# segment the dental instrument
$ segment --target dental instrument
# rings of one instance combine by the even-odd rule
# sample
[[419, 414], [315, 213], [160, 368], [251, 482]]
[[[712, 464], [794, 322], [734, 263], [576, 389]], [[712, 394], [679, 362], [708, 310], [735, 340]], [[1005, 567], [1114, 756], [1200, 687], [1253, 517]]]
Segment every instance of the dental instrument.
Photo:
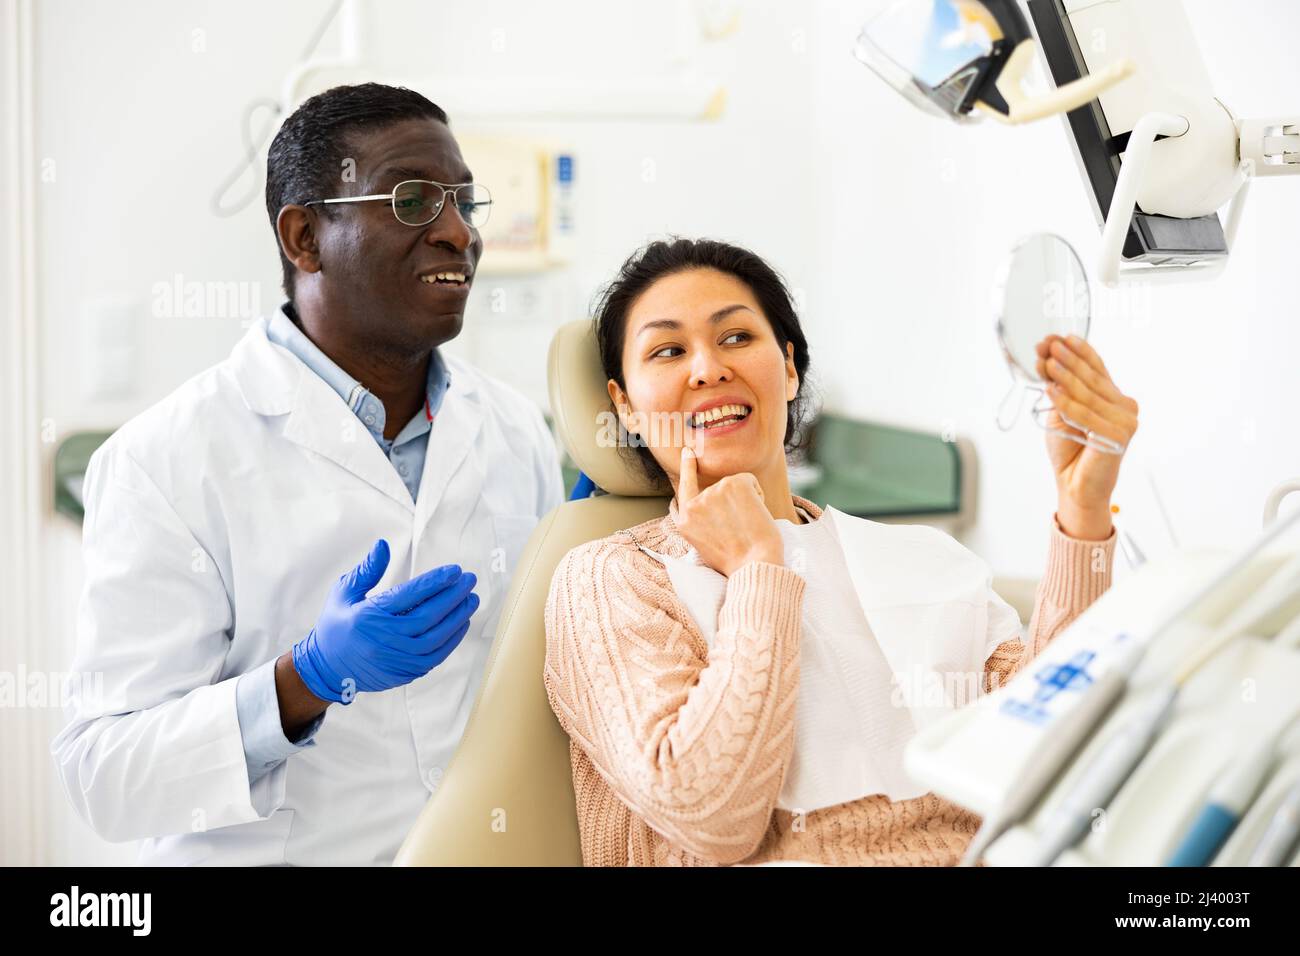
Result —
[[1147, 645], [1135, 642], [1085, 691], [1080, 701], [1043, 740], [1039, 750], [1032, 755], [1012, 790], [995, 811], [986, 815], [959, 865], [974, 866], [989, 845], [1023, 817], [1081, 747], [1091, 730], [1101, 723], [1105, 716], [1126, 692], [1129, 678], [1144, 655]]
[[[1045, 833], [1040, 839], [1028, 865], [1048, 865], [1085, 835], [1095, 812], [1107, 806], [1147, 753], [1171, 714], [1181, 689], [1200, 668], [1226, 645], [1243, 634], [1251, 632], [1300, 592], [1300, 553], [1288, 560], [1202, 644], [1199, 650], [1179, 668], [1172, 680], [1151, 690], [1147, 699], [1092, 759], [1071, 791], [1064, 796], [1047, 820]], [[1261, 546], [1295, 520], [1291, 519], [1266, 533]]]
[[1263, 833], [1251, 852], [1247, 865], [1254, 867], [1282, 866], [1293, 849], [1300, 850], [1300, 781], [1296, 781], [1287, 792], [1272, 816]]
[[1265, 779], [1276, 762], [1278, 742], [1289, 722], [1247, 750], [1245, 754], [1233, 763], [1210, 790], [1200, 809], [1177, 846], [1166, 860], [1165, 865], [1173, 867], [1202, 866], [1209, 865], [1245, 815], [1260, 790]]

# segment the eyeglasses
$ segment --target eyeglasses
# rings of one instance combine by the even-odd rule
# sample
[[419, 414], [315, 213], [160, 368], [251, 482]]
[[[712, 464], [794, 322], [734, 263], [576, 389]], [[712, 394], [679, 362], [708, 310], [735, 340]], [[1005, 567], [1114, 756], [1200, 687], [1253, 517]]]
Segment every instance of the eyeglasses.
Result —
[[451, 194], [462, 220], [471, 228], [479, 229], [487, 222], [493, 201], [486, 186], [474, 183], [451, 185], [422, 180], [406, 180], [397, 184], [391, 194], [381, 194], [310, 201], [302, 205], [345, 203], [390, 200], [397, 220], [409, 226], [424, 226], [435, 220], [444, 208], [446, 195]]

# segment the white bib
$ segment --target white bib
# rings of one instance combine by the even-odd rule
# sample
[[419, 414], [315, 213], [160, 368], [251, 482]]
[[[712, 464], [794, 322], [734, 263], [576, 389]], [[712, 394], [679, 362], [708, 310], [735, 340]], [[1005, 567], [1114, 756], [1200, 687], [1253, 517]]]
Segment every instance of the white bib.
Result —
[[[882, 792], [891, 800], [909, 799], [929, 792], [903, 771], [903, 749], [920, 728], [981, 694], [984, 663], [998, 643], [1019, 636], [1019, 616], [992, 591], [987, 565], [949, 536], [925, 526], [888, 525], [850, 516], [827, 506], [819, 520], [797, 525], [783, 518], [776, 521], [784, 546], [784, 564], [806, 580], [801, 619], [800, 670], [794, 752], [776, 805], [784, 810], [809, 812]], [[681, 559], [645, 550], [664, 564], [676, 593], [712, 648], [728, 579], [701, 563], [693, 547]]]

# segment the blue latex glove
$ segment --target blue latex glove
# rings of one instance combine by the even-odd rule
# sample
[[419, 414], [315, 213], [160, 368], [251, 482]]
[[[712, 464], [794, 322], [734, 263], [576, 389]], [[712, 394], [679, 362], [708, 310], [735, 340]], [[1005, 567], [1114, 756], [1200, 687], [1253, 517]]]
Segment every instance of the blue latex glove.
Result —
[[367, 592], [381, 580], [390, 560], [389, 546], [380, 538], [359, 565], [339, 578], [331, 588], [313, 631], [293, 647], [293, 665], [310, 691], [322, 700], [348, 704], [358, 692], [381, 691], [406, 684], [435, 668], [455, 649], [468, 630], [471, 616], [479, 605], [479, 597], [471, 592], [477, 580], [473, 573], [463, 573], [458, 565], [443, 565], [367, 599]]

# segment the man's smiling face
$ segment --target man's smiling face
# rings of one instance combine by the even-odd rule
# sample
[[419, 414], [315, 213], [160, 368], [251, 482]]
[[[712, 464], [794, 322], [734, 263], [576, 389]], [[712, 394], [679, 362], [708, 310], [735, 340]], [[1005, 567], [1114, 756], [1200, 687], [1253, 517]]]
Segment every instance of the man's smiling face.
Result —
[[[320, 294], [332, 314], [353, 316], [359, 335], [399, 352], [426, 352], [460, 334], [466, 300], [484, 246], [480, 234], [466, 223], [449, 195], [435, 220], [419, 227], [397, 221], [391, 202], [346, 203], [312, 207], [322, 213], [316, 217], [320, 272], [313, 278], [321, 284]], [[355, 162], [356, 182], [342, 182], [339, 189], [327, 198], [390, 193], [403, 180], [424, 179], [450, 185], [474, 181], [448, 126], [434, 119], [411, 119], [373, 130], [359, 129], [349, 135], [348, 147]], [[433, 281], [438, 272], [464, 275], [464, 281]]]

